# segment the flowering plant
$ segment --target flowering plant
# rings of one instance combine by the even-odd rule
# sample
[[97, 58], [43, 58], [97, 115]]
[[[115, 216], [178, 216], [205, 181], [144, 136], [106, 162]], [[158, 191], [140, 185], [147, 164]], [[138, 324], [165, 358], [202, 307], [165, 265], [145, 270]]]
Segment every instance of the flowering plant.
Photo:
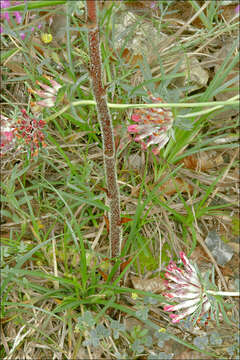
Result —
[[3, 156], [12, 149], [15, 153], [24, 147], [30, 148], [31, 156], [37, 156], [40, 147], [45, 147], [46, 145], [44, 141], [45, 136], [42, 130], [46, 124], [45, 121], [37, 118], [33, 118], [29, 115], [27, 113], [25, 109], [21, 109], [22, 116], [18, 118], [16, 122], [12, 121], [1, 114], [1, 142], [0, 155]]
[[214, 270], [212, 273], [212, 283], [209, 279], [209, 272], [203, 278], [200, 272], [196, 266], [193, 266], [184, 253], [185, 252], [180, 252], [180, 257], [185, 269], [180, 268], [172, 261], [170, 261], [165, 274], [166, 279], [166, 286], [170, 292], [165, 293], [164, 296], [177, 302], [179, 304], [173, 305], [166, 305], [163, 310], [174, 313], [170, 314], [173, 323], [176, 323], [191, 314], [191, 319], [195, 322], [201, 317], [209, 312], [212, 319], [218, 321], [218, 316], [220, 311], [227, 322], [228, 320], [222, 302], [221, 296], [239, 296], [239, 292], [227, 292], [217, 291], [217, 287], [214, 284]]
[[52, 86], [49, 86], [38, 81], [37, 80], [37, 84], [43, 89], [41, 90], [35, 90], [29, 89], [30, 92], [38, 95], [45, 99], [36, 102], [36, 104], [42, 107], [53, 107], [55, 104], [58, 92], [58, 91], [62, 86], [57, 82], [49, 77], [45, 76], [49, 81], [51, 85]]
[[[10, 17], [10, 12], [3, 10], [12, 6], [26, 4], [27, 0], [22, 1], [22, 2], [10, 0], [1, 0], [0, 3], [1, 14], [0, 15], [0, 19], [7, 22], [11, 27], [12, 25], [12, 17]], [[16, 23], [19, 25], [23, 24], [24, 20], [24, 19], [19, 11], [14, 11], [13, 13]], [[31, 27], [30, 32], [30, 33], [35, 31], [41, 29], [42, 25], [43, 24], [38, 24], [37, 28], [33, 26]], [[23, 41], [26, 37], [26, 32], [19, 32], [19, 36]], [[4, 28], [2, 24], [0, 26], [0, 34], [5, 33]], [[29, 16], [29, 18], [35, 17], [35, 13], [34, 15]]]
[[[142, 149], [147, 149], [151, 145], [158, 145], [152, 151], [156, 156], [160, 151], [170, 139], [170, 132], [172, 128], [173, 122], [173, 116], [171, 110], [163, 107], [161, 108], [153, 108], [155, 107], [147, 109], [138, 109], [133, 113], [132, 118], [133, 122], [134, 121], [138, 123], [133, 125], [128, 126], [128, 132], [132, 134], [137, 133], [137, 135], [134, 140], [141, 143]], [[164, 103], [163, 99], [154, 97], [151, 93], [148, 93], [151, 101], [154, 103]]]

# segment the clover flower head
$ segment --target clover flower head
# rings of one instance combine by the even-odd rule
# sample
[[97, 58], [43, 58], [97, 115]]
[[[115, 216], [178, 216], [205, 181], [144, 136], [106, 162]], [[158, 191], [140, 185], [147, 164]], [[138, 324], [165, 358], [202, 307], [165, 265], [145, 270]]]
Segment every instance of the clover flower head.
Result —
[[[7, 0], [1, 0], [0, 2], [0, 6], [2, 10], [3, 9], [10, 7], [12, 5], [17, 5], [19, 2]], [[16, 19], [17, 24], [21, 24], [22, 22], [22, 17], [20, 12], [15, 10], [14, 15]], [[6, 11], [1, 14], [1, 18], [5, 19], [9, 22], [10, 21], [10, 17], [8, 12]]]
[[[22, 1], [6, 0], [0, 0], [0, 10], [5, 9], [9, 7], [17, 5], [26, 3], [28, 1], [26, 0]], [[11, 23], [11, 18], [8, 11], [3, 11], [5, 10], [1, 11], [0, 17], [2, 20], [6, 20], [10, 25], [11, 28], [13, 25], [12, 21]], [[15, 11], [14, 10], [13, 15], [17, 24], [22, 24], [23, 20], [23, 18], [20, 11]], [[20, 32], [19, 35], [22, 40], [24, 40], [29, 32], [31, 32], [35, 31], [35, 27], [30, 28], [32, 29], [22, 32]], [[2, 24], [0, 26], [0, 34], [4, 32], [4, 28]], [[36, 27], [39, 29], [41, 28], [42, 24], [40, 24]], [[36, 16], [37, 15], [32, 15], [28, 18], [32, 18]]]
[[2, 114], [0, 114], [0, 126], [1, 124], [0, 131], [0, 156], [4, 155], [6, 153], [12, 149], [13, 149], [15, 140], [14, 136], [14, 132], [13, 128], [9, 122], [9, 119]]
[[194, 266], [190, 262], [184, 253], [185, 252], [180, 252], [180, 257], [184, 266], [184, 269], [179, 268], [174, 262], [170, 261], [165, 274], [166, 279], [166, 286], [170, 292], [164, 294], [164, 296], [176, 302], [176, 305], [165, 305], [164, 310], [169, 312], [173, 312], [170, 316], [174, 324], [178, 322], [189, 315], [193, 314], [194, 312], [199, 311], [201, 316], [209, 311], [211, 304], [202, 284], [199, 276]]
[[47, 85], [42, 83], [38, 81], [36, 83], [40, 86], [42, 90], [30, 90], [30, 92], [34, 93], [45, 99], [43, 100], [37, 101], [36, 104], [43, 107], [53, 107], [55, 104], [56, 98], [58, 91], [62, 86], [54, 80], [46, 76], [47, 80], [48, 79], [52, 86]]
[[15, 130], [16, 132], [16, 136], [20, 139], [22, 139], [25, 143], [26, 144], [30, 146], [31, 154], [32, 156], [36, 156], [38, 154], [38, 150], [41, 146], [45, 147], [46, 145], [44, 141], [45, 136], [42, 130], [46, 124], [46, 122], [40, 119], [32, 118], [28, 115], [25, 109], [21, 110], [23, 117], [18, 120], [18, 125]]
[[[137, 134], [134, 140], [141, 143], [142, 149], [146, 149], [152, 145], [158, 145], [151, 151], [156, 155], [160, 152], [161, 148], [163, 148], [170, 139], [170, 131], [172, 127], [173, 123], [173, 116], [171, 110], [163, 107], [161, 108], [156, 108], [152, 107], [152, 108], [139, 109], [135, 110], [132, 116], [132, 120], [138, 123], [133, 125], [128, 126], [128, 132], [131, 134]], [[156, 98], [150, 93], [148, 93], [151, 101], [154, 103], [158, 103], [160, 102], [164, 104], [164, 102], [160, 97]]]
[[40, 147], [45, 147], [46, 145], [44, 141], [45, 136], [42, 130], [46, 123], [42, 119], [33, 118], [27, 114], [26, 109], [21, 110], [22, 115], [16, 122], [2, 115], [1, 116], [1, 142], [0, 155], [2, 156], [11, 151], [17, 153], [24, 147], [30, 148], [31, 156], [35, 157], [38, 153]]

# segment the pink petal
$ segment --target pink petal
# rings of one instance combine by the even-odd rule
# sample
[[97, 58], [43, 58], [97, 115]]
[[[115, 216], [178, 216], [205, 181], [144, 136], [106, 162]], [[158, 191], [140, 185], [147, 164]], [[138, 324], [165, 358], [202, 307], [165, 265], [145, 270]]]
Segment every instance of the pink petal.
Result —
[[206, 301], [203, 303], [202, 307], [202, 311], [201, 315], [203, 315], [203, 314], [208, 312], [211, 306], [211, 304], [207, 298]]
[[[141, 143], [141, 147], [144, 151], [145, 150], [147, 149], [147, 145], [143, 142]], [[136, 138], [135, 141], [137, 141]]]
[[54, 80], [52, 79], [48, 80], [50, 81], [54, 89], [58, 91], [62, 86], [63, 85], [61, 85]]
[[196, 272], [194, 267], [192, 266], [190, 262], [186, 256], [184, 252], [180, 252], [180, 257], [184, 264], [186, 269], [190, 272], [194, 272], [194, 273]]
[[141, 119], [139, 115], [135, 114], [132, 114], [132, 117], [131, 117], [133, 121], [137, 122], [141, 120], [139, 119]]
[[181, 277], [174, 274], [172, 274], [168, 272], [166, 272], [165, 275], [166, 278], [173, 281], [174, 282], [178, 284], [186, 284], [186, 280], [183, 278], [181, 278]]
[[175, 296], [175, 294], [171, 293], [163, 293], [163, 296], [170, 298], [174, 298]]
[[47, 99], [36, 102], [36, 104], [44, 107], [53, 107], [55, 104], [55, 97], [50, 97], [52, 98], [47, 98]]
[[11, 6], [10, 4], [10, 0], [1, 0], [1, 4], [0, 2], [1, 6], [1, 8], [7, 8]]
[[199, 305], [196, 305], [192, 307], [183, 312], [184, 313], [178, 314], [171, 314], [169, 315], [172, 320], [173, 323], [176, 323], [183, 319], [185, 317], [195, 312], [198, 306]]
[[168, 311], [178, 311], [180, 309], [191, 308], [193, 307], [200, 302], [200, 300], [198, 296], [197, 298], [189, 300], [184, 301], [179, 303], [180, 304], [169, 306], [171, 306], [171, 310], [165, 310]]
[[199, 298], [201, 294], [200, 288], [199, 291], [193, 292], [191, 292], [186, 286], [186, 289], [180, 289], [166, 294], [165, 296], [168, 296], [170, 298], [179, 298], [178, 301], [181, 301], [190, 299]]
[[154, 155], [158, 155], [160, 151], [160, 149], [159, 148], [156, 148], [152, 149], [152, 151]]
[[10, 17], [8, 12], [5, 12], [3, 15], [6, 20], [9, 21], [10, 21]]
[[182, 318], [182, 316], [180, 315], [174, 314], [170, 314], [170, 318], [172, 319], [172, 323], [178, 323]]
[[173, 309], [174, 305], [167, 305], [165, 306], [164, 306], [163, 310], [166, 311], [173, 311]]
[[42, 90], [37, 90], [33, 92], [35, 93], [41, 97], [46, 98], [50, 98], [54, 95], [50, 93]]
[[37, 82], [37, 83], [41, 88], [45, 90], [51, 94], [55, 94], [55, 89], [54, 89], [51, 87], [38, 81]]
[[15, 11], [17, 12], [14, 12], [14, 14], [16, 18], [16, 21], [19, 25], [22, 21], [22, 17], [19, 11]]
[[131, 125], [129, 126], [128, 127], [128, 132], [133, 133], [139, 132], [138, 131], [138, 125]]

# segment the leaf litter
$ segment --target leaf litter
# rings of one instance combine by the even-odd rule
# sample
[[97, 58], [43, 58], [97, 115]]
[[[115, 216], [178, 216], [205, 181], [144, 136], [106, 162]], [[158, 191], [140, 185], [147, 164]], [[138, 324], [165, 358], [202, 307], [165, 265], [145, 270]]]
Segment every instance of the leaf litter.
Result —
[[[197, 230], [205, 239], [209, 231], [215, 231], [217, 239], [223, 244], [237, 244], [233, 225], [238, 213], [237, 166], [235, 162], [216, 186], [218, 190], [208, 211], [199, 211], [192, 220], [188, 210], [200, 203], [211, 185], [230, 162], [234, 151], [231, 140], [224, 147], [211, 145], [220, 144], [217, 140], [238, 136], [235, 124], [240, 109], [231, 107], [226, 110], [209, 116], [209, 121], [204, 123], [200, 131], [201, 137], [192, 139], [181, 155], [182, 159], [166, 164], [166, 157], [144, 156], [136, 144], [129, 147], [130, 138], [120, 136], [119, 177], [122, 188], [123, 214], [127, 219], [135, 215], [140, 193], [145, 200], [153, 191], [155, 195], [145, 208], [145, 222], [140, 230], [141, 238], [153, 239], [150, 248], [156, 261], [149, 260], [150, 276], [144, 277], [142, 266], [130, 261], [126, 281], [133, 290], [162, 293], [162, 271], [169, 260], [176, 256], [179, 247], [190, 251], [192, 235]], [[190, 102], [206, 91], [214, 76], [219, 73], [238, 35], [236, 24], [238, 20], [235, 2], [217, 4], [214, 22], [209, 23], [211, 1], [195, 19], [196, 9], [191, 2], [171, 2], [151, 8], [149, 2], [139, 1], [134, 5], [130, 2], [114, 4], [110, 2], [102, 7], [101, 11], [106, 14], [113, 5], [112, 17], [118, 19], [114, 32], [119, 40], [111, 44], [114, 48], [113, 54], [119, 59], [121, 52], [130, 76], [116, 85], [114, 102], [143, 102], [144, 88], [149, 80], [151, 91], [161, 92], [163, 97], [167, 94], [167, 102], [176, 102], [180, 99]], [[59, 117], [57, 123], [49, 123], [48, 133], [57, 139], [59, 146], [48, 141], [47, 147], [40, 156], [26, 166], [24, 153], [20, 157], [9, 151], [3, 159], [2, 181], [5, 185], [2, 189], [3, 200], [2, 205], [1, 247], [5, 246], [3, 254], [3, 268], [14, 267], [21, 249], [34, 246], [34, 232], [42, 242], [49, 236], [47, 229], [53, 227], [55, 236], [61, 241], [70, 237], [70, 232], [64, 221], [55, 222], [56, 215], [53, 209], [58, 207], [58, 201], [49, 188], [43, 187], [35, 200], [41, 164], [43, 177], [58, 181], [58, 187], [68, 198], [82, 225], [82, 235], [90, 244], [98, 232], [98, 225], [103, 223], [103, 214], [95, 201], [91, 215], [87, 214], [86, 206], [80, 203], [74, 204], [74, 194], [66, 190], [62, 177], [72, 181], [66, 156], [73, 167], [82, 167], [83, 180], [94, 190], [94, 201], [102, 198], [102, 193], [96, 186], [104, 187], [101, 170], [103, 165], [96, 115], [88, 108], [89, 116], [85, 115], [86, 110], [77, 108], [65, 116]], [[53, 317], [56, 299], [47, 296], [54, 288], [53, 280], [41, 279], [27, 275], [25, 281], [18, 282], [19, 292], [16, 288], [8, 293], [8, 301], [2, 321], [3, 344], [6, 358], [92, 358], [115, 358], [113, 349], [124, 354], [130, 342], [135, 343], [134, 349], [143, 349], [146, 354], [174, 354], [172, 358], [207, 358], [207, 356], [168, 339], [161, 347], [154, 341], [150, 352], [142, 338], [137, 326], [146, 327], [141, 320], [127, 328], [132, 338], [122, 332], [118, 342], [110, 337], [93, 350], [90, 343], [88, 350], [78, 343], [79, 335], [73, 331], [79, 309], [67, 309], [60, 313], [61, 320]], [[26, 91], [29, 86], [34, 87], [36, 80], [42, 81], [42, 74], [55, 75], [73, 85], [67, 66], [68, 60], [67, 49], [63, 46], [66, 40], [66, 6], [57, 6], [53, 14], [47, 10], [42, 13], [27, 12], [24, 24], [29, 31], [32, 21], [43, 25], [41, 31], [29, 32], [23, 52], [16, 31], [13, 35], [14, 23], [6, 24], [2, 47], [4, 52], [16, 49], [17, 53], [3, 61], [1, 113], [11, 119], [17, 120], [16, 105], [27, 106], [34, 98]], [[217, 355], [233, 356], [237, 351], [229, 334], [236, 330], [222, 323], [214, 337], [215, 323], [210, 321], [199, 335], [186, 332], [184, 338], [200, 347], [202, 343]], [[80, 261], [71, 241], [66, 241], [67, 251], [58, 242], [55, 250], [58, 263], [58, 276], [70, 278], [78, 268]], [[208, 100], [226, 100], [238, 94], [239, 70], [236, 63], [227, 74], [219, 91]], [[54, 258], [53, 250], [43, 248], [25, 263], [22, 269], [34, 271], [42, 270], [50, 276], [53, 272], [53, 266], [49, 260]], [[149, 318], [180, 338], [183, 334], [182, 330], [172, 325], [161, 305], [149, 304]], [[86, 76], [86, 64], [82, 57], [88, 54], [84, 42], [77, 39], [79, 30], [71, 31], [71, 47], [81, 48], [82, 54], [76, 53], [72, 58], [77, 77]], [[100, 232], [96, 250], [98, 255], [91, 263], [93, 273], [106, 254], [108, 237], [106, 228]], [[237, 253], [220, 269], [227, 282], [236, 290], [233, 280], [237, 278], [233, 271]], [[199, 243], [195, 246], [194, 261], [207, 268], [211, 261]], [[142, 311], [143, 300], [140, 295], [136, 301], [122, 300], [135, 311]], [[83, 20], [82, 7], [73, 9], [72, 27]], [[89, 126], [79, 130], [78, 123], [68, 123], [70, 118], [81, 119], [85, 118]], [[116, 129], [123, 121], [128, 124], [131, 113], [125, 112], [116, 119]], [[28, 310], [20, 313], [14, 311], [11, 302], [26, 305]], [[88, 81], [84, 80], [79, 90], [89, 97], [90, 89]], [[193, 231], [178, 219], [189, 216]], [[51, 34], [54, 41], [44, 42], [41, 33]], [[22, 180], [29, 196], [24, 198], [18, 177]], [[84, 157], [89, 156], [88, 168], [89, 174], [84, 174]], [[31, 55], [32, 61], [30, 69], [24, 53], [27, 49]], [[128, 100], [129, 91], [144, 82], [144, 86], [140, 86]], [[68, 292], [66, 288], [60, 302], [67, 301]], [[118, 61], [111, 60], [109, 67], [119, 66]], [[204, 1], [195, 1], [199, 8], [204, 7]], [[123, 321], [125, 315], [119, 311], [119, 321]], [[79, 137], [70, 136], [72, 131], [79, 132]], [[233, 51], [229, 61], [233, 60], [238, 48]], [[142, 190], [142, 179], [146, 171], [145, 184]], [[137, 247], [135, 242], [131, 251], [135, 254]], [[69, 214], [62, 208], [64, 216], [68, 218]], [[230, 308], [227, 315], [235, 317]], [[19, 175], [14, 177], [14, 165]], [[179, 218], [174, 218], [174, 211], [178, 212]], [[99, 281], [104, 285], [105, 281], [99, 276]], [[126, 224], [126, 237], [130, 226]], [[180, 164], [179, 172], [173, 173]], [[35, 217], [29, 216], [31, 209]], [[211, 25], [216, 31], [210, 32]], [[87, 139], [90, 134], [92, 143]], [[72, 151], [75, 147], [81, 151]]]

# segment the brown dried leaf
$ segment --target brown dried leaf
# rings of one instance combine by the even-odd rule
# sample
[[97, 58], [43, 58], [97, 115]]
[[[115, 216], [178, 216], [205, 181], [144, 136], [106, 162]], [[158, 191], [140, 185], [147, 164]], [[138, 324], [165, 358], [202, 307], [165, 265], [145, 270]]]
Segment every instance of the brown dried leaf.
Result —
[[132, 257], [131, 257], [126, 261], [124, 261], [124, 262], [120, 264], [120, 272], [122, 273], [128, 264], [132, 261]]
[[131, 194], [130, 195], [131, 197], [135, 197], [138, 198], [139, 197], [140, 187], [141, 186], [133, 186], [131, 189]]
[[228, 245], [233, 249], [235, 253], [239, 254], [240, 250], [240, 246], [239, 242], [229, 242]]
[[193, 351], [189, 349], [187, 349], [181, 353], [176, 355], [171, 359], [176, 360], [197, 360], [204, 359], [202, 360], [212, 359], [211, 357], [207, 356], [204, 354], [200, 353], [197, 351]]
[[9, 61], [4, 64], [4, 65], [10, 69], [13, 73], [21, 75], [25, 75], [26, 73], [22, 66], [17, 62], [13, 61]]
[[[171, 19], [171, 22], [175, 23], [174, 22], [175, 19], [177, 25], [179, 25], [179, 23], [186, 22], [195, 14], [195, 11], [193, 7], [190, 2], [182, 1], [176, 1], [169, 7], [169, 11], [165, 16], [166, 19]], [[198, 17], [190, 24], [198, 28], [204, 28], [205, 26], [199, 17]], [[202, 3], [198, 1], [198, 2], [200, 6], [204, 5]], [[202, 13], [206, 14], [206, 9], [204, 9]]]
[[196, 57], [192, 57], [188, 56], [184, 58], [183, 62], [179, 68], [179, 72], [184, 74], [184, 76], [176, 79], [174, 82], [175, 85], [179, 87], [190, 85], [191, 85], [191, 91], [195, 90], [200, 89], [207, 86], [207, 84], [209, 76], [208, 71], [202, 67], [200, 63]]
[[124, 59], [125, 63], [129, 63], [130, 61], [130, 64], [134, 66], [135, 65], [140, 61], [144, 60], [143, 59], [142, 55], [140, 54], [133, 55], [133, 53], [129, 50], [126, 48], [125, 48], [122, 54], [122, 58]]
[[188, 156], [184, 158], [182, 162], [183, 162], [186, 168], [198, 171], [204, 171], [218, 166], [224, 163], [224, 159], [223, 159], [222, 155], [220, 155], [215, 158], [210, 158], [208, 153], [204, 152], [200, 152], [200, 153]]
[[[228, 75], [224, 81], [227, 82], [235, 78], [236, 78], [235, 82], [229, 86], [228, 85], [227, 91], [223, 91], [215, 95], [216, 101], [224, 101], [230, 99], [230, 98], [239, 94], [239, 62], [236, 65]], [[229, 53], [233, 45], [235, 38], [231, 38], [230, 40], [223, 44], [222, 48], [213, 54], [216, 59], [215, 74], [218, 74], [220, 68], [222, 64], [225, 60]], [[234, 107], [221, 112], [215, 116], [214, 120], [225, 120], [237, 115], [239, 112], [239, 107]], [[232, 56], [233, 59], [238, 50], [236, 45], [236, 50]], [[220, 126], [224, 126], [221, 123]]]
[[66, 7], [64, 6], [61, 12], [61, 13], [54, 14], [52, 17], [53, 19], [51, 26], [51, 32], [53, 36], [54, 40], [55, 40], [60, 43], [62, 43], [66, 42], [66, 34], [67, 24]]
[[124, 320], [124, 324], [127, 331], [131, 331], [134, 328], [138, 326], [143, 326], [143, 323], [139, 320], [137, 318], [129, 317]]
[[131, 154], [128, 159], [128, 166], [130, 170], [133, 170], [139, 172], [145, 167], [145, 157], [140, 155], [136, 153], [137, 154]]
[[165, 290], [166, 290], [166, 288], [164, 284], [164, 279], [157, 277], [150, 279], [142, 279], [136, 276], [131, 276], [131, 279], [134, 289], [150, 292], [155, 293], [159, 293]]
[[186, 182], [185, 182], [180, 178], [176, 178], [174, 179], [168, 179], [170, 180], [166, 182], [159, 188], [164, 194], [168, 195], [172, 195], [179, 191], [182, 193], [188, 193], [189, 191], [190, 195], [193, 191], [193, 187], [189, 184]]
[[[236, 14], [237, 14], [235, 10], [237, 5], [237, 3], [236, 3], [231, 5], [231, 4], [223, 6], [222, 5], [219, 9], [219, 16], [217, 16], [221, 19], [223, 18], [225, 22], [229, 23], [232, 19], [232, 18], [236, 16]], [[239, 11], [238, 13], [238, 20], [239, 18]]]
[[121, 220], [121, 224], [122, 224], [129, 222], [134, 220], [131, 218], [126, 217], [122, 217]]

